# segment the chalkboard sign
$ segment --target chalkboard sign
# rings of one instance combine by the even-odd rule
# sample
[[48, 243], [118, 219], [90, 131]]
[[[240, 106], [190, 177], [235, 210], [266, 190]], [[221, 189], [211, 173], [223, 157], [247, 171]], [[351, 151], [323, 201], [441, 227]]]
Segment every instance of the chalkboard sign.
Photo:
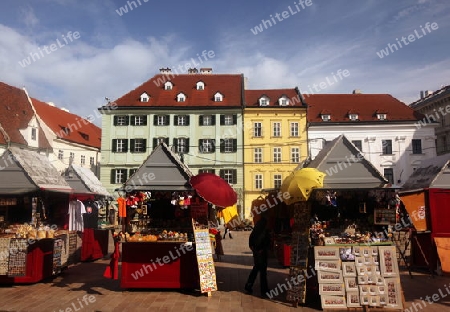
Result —
[[194, 233], [196, 246], [196, 252], [199, 272], [200, 278], [200, 284], [201, 292], [203, 293], [207, 292], [210, 296], [212, 291], [216, 291], [217, 289], [216, 276], [214, 263], [212, 253], [212, 249], [208, 229], [194, 229]]

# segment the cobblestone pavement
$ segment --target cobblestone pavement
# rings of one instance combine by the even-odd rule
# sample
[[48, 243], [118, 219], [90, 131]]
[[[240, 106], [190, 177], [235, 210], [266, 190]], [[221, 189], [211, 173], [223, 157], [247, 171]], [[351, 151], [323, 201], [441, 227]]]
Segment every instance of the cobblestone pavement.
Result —
[[[197, 291], [157, 290], [153, 289], [143, 290], [124, 290], [120, 288], [119, 281], [103, 278], [104, 269], [109, 262], [107, 259], [73, 265], [61, 275], [51, 280], [31, 285], [5, 286], [0, 286], [0, 311], [64, 311], [68, 312], [109, 311], [210, 311], [303, 311], [307, 312], [320, 310], [320, 306], [309, 305], [305, 307], [294, 308], [291, 303], [285, 301], [285, 292], [271, 300], [259, 298], [257, 290], [254, 295], [248, 295], [242, 290], [252, 265], [252, 258], [247, 246], [249, 232], [232, 232], [233, 239], [226, 238], [223, 242], [225, 255], [220, 262], [216, 262], [217, 280], [219, 291], [213, 292], [211, 298]], [[412, 308], [411, 312], [424, 311], [450, 311], [450, 277], [434, 277], [424, 274], [413, 273], [413, 279], [406, 273], [402, 274], [401, 279], [408, 308]], [[276, 287], [277, 283], [283, 283], [288, 275], [288, 269], [281, 267], [273, 257], [269, 262], [268, 278], [270, 287]], [[433, 301], [433, 294], [438, 299], [436, 303], [430, 304], [422, 302], [419, 297], [431, 296]], [[260, 285], [255, 284], [253, 289], [258, 290]]]

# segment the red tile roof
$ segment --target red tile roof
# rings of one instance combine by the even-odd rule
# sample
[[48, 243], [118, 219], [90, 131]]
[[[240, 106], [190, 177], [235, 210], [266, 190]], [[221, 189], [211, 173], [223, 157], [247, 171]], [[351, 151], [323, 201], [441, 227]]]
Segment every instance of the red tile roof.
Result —
[[[211, 107], [241, 107], [243, 95], [243, 75], [237, 74], [158, 74], [135, 89], [124, 95], [115, 101], [118, 107], [202, 107], [206, 106]], [[219, 102], [214, 102], [214, 95], [219, 91], [223, 96], [223, 101]], [[149, 102], [141, 102], [140, 97], [145, 91], [150, 97]], [[183, 102], [177, 102], [177, 94], [184, 93], [187, 99]], [[164, 83], [170, 80], [173, 85], [172, 90], [164, 90]], [[196, 84], [201, 81], [204, 83], [204, 90], [196, 90]]]
[[[416, 121], [425, 117], [422, 114], [418, 113], [402, 102], [388, 94], [312, 94], [305, 97], [305, 101], [308, 106], [308, 115], [307, 113], [308, 122], [312, 123], [317, 122], [327, 123], [334, 122], [350, 122], [355, 123], [355, 121], [351, 121], [348, 116], [349, 112], [358, 114], [359, 122], [371, 122], [375, 121], [380, 122], [395, 121]], [[324, 112], [331, 115], [330, 121], [323, 122], [320, 115]], [[377, 114], [381, 112], [387, 115], [385, 121], [378, 120]]]
[[[0, 82], [0, 124], [3, 129], [0, 136], [0, 144], [6, 144], [8, 140], [7, 139], [4, 132], [5, 132], [11, 143], [25, 145], [29, 144], [27, 142], [19, 130], [26, 129], [30, 121], [35, 115], [27, 96], [24, 90], [9, 85], [2, 82]], [[38, 142], [39, 148], [50, 148], [51, 146], [45, 136], [41, 128], [39, 126], [38, 133], [39, 140]]]
[[[278, 101], [281, 97], [286, 96], [289, 100], [290, 104], [287, 106], [301, 106], [302, 104], [300, 98], [296, 89], [292, 88], [293, 89], [274, 89], [252, 90], [245, 90], [245, 97], [246, 107], [285, 107], [280, 105]], [[260, 106], [259, 99], [264, 96], [269, 97], [269, 106]]]
[[[101, 129], [94, 124], [79, 116], [63, 110], [59, 108], [33, 98], [32, 101], [38, 115], [43, 121], [59, 138], [76, 143], [100, 149], [101, 145]], [[66, 129], [70, 131], [65, 131]]]

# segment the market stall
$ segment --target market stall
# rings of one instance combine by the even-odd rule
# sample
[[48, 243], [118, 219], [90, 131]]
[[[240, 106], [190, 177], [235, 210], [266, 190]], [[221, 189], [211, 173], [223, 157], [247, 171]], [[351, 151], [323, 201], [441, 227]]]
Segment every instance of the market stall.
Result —
[[126, 206], [126, 213], [122, 215], [123, 228], [127, 230], [122, 241], [122, 253], [121, 288], [196, 288], [200, 287], [201, 291], [209, 294], [217, 289], [213, 259], [208, 227], [208, 202], [199, 196], [189, 183], [193, 174], [162, 142], [149, 156], [133, 175], [125, 183], [122, 194], [123, 200]]
[[404, 204], [414, 228], [411, 239], [411, 266], [415, 268], [428, 268], [433, 275], [440, 265], [444, 273], [450, 273], [450, 268], [448, 258], [448, 253], [450, 242], [450, 227], [448, 223], [450, 216], [450, 212], [447, 208], [450, 197], [450, 159], [449, 155], [442, 155], [422, 162], [419, 168], [417, 168], [411, 176], [405, 183], [399, 193], [401, 199]]
[[68, 265], [71, 253], [75, 251], [69, 247], [73, 245], [69, 231], [59, 226], [53, 217], [60, 203], [57, 199], [68, 195], [72, 190], [51, 164], [46, 157], [35, 152], [24, 150], [14, 147], [9, 147], [0, 158], [1, 169], [0, 174], [0, 284], [35, 283], [58, 273]]
[[[80, 261], [92, 261], [102, 258], [107, 255], [110, 234], [111, 230], [114, 230], [115, 210], [110, 209], [111, 205], [112, 196], [103, 186], [96, 176], [90, 169], [71, 164], [64, 172], [64, 178], [73, 190], [70, 196], [70, 201], [69, 206], [73, 208], [83, 210], [82, 217], [83, 221], [81, 250]], [[72, 223], [71, 227], [75, 228]]]

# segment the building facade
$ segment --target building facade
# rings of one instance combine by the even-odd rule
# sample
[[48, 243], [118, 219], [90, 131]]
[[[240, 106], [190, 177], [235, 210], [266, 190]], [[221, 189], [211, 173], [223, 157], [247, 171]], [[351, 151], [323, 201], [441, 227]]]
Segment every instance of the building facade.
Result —
[[[145, 83], [102, 108], [102, 160], [100, 180], [110, 192], [120, 187], [137, 169], [160, 142], [164, 142], [189, 168], [193, 173], [212, 172], [224, 178], [237, 192], [239, 209], [242, 209], [244, 180], [243, 173], [243, 137], [242, 130], [243, 118], [244, 80], [243, 75], [212, 74], [211, 69], [190, 70], [188, 74], [174, 74], [169, 68], [160, 69], [160, 74], [156, 75]], [[114, 104], [115, 109], [106, 109]]]
[[418, 123], [424, 117], [389, 94], [353, 94], [322, 94], [310, 95], [304, 99], [308, 106], [308, 142], [311, 159], [313, 159], [328, 142], [343, 134], [359, 149], [364, 157], [372, 163], [377, 170], [381, 172], [392, 185], [401, 186], [424, 159], [432, 158], [436, 155], [435, 148], [434, 124], [426, 127], [419, 127]]
[[244, 127], [244, 174], [245, 180], [244, 191], [245, 195], [244, 199], [245, 213], [246, 218], [250, 214], [252, 201], [262, 194], [264, 189], [279, 189], [283, 181], [308, 155], [306, 125], [306, 107], [302, 102], [298, 89], [245, 90]]
[[430, 91], [421, 91], [420, 98], [419, 100], [410, 104], [410, 107], [424, 115], [424, 118], [421, 119], [418, 125], [421, 127], [429, 127], [434, 124], [438, 124], [435, 126], [436, 144], [436, 149], [437, 155], [440, 155], [450, 153], [450, 85], [442, 88], [434, 92]]

